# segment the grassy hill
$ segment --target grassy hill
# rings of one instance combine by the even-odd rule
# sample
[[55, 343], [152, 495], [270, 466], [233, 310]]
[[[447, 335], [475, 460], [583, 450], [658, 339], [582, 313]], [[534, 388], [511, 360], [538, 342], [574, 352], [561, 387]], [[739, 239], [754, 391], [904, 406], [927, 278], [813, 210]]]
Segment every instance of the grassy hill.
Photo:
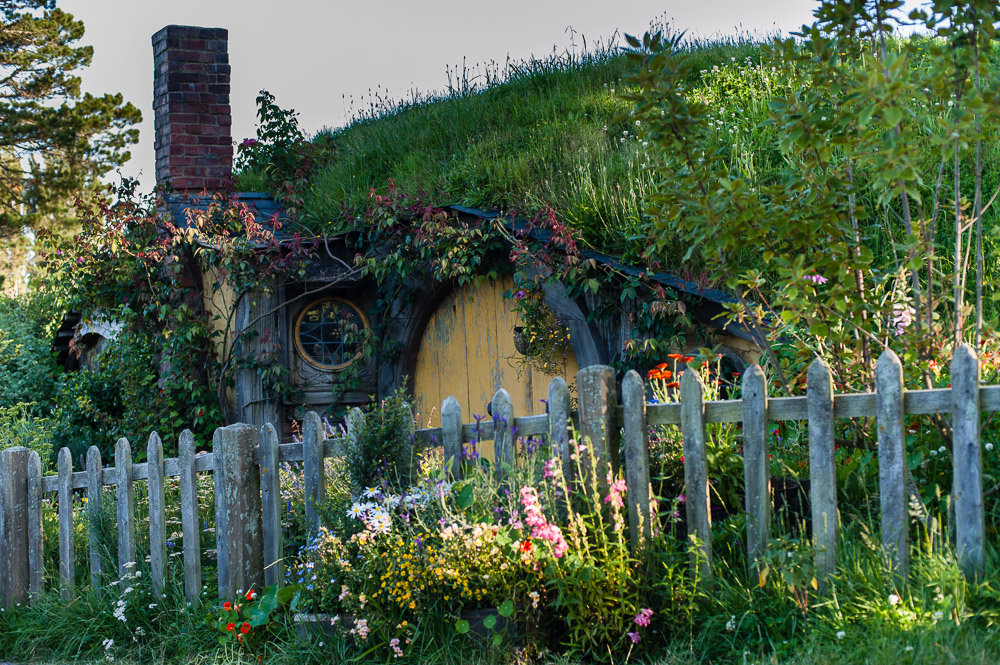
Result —
[[[453, 85], [448, 94], [407, 102], [375, 101], [346, 127], [330, 132], [336, 146], [329, 166], [313, 175], [306, 200], [304, 220], [313, 229], [331, 232], [342, 226], [345, 210], [365, 208], [371, 188], [383, 191], [391, 180], [404, 192], [424, 191], [432, 202], [515, 211], [522, 215], [551, 205], [563, 219], [580, 230], [587, 244], [598, 249], [633, 257], [639, 251], [644, 201], [653, 185], [652, 177], [641, 169], [646, 162], [642, 144], [628, 115], [631, 106], [620, 98], [624, 79], [631, 66], [618, 46], [603, 46], [581, 56], [565, 55], [485, 69], [481, 76], [487, 84], [477, 87], [466, 78]], [[760, 59], [760, 42], [744, 38], [689, 45], [708, 74], [751, 66]], [[243, 173], [239, 184], [244, 191], [262, 187], [259, 174]]]

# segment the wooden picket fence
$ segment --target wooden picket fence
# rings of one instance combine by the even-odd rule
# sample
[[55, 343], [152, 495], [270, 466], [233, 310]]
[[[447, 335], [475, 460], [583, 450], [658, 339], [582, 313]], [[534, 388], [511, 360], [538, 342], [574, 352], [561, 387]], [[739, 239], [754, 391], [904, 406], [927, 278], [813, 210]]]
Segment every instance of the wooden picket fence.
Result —
[[[905, 483], [904, 415], [949, 414], [952, 418], [954, 475], [952, 497], [957, 554], [966, 575], [981, 573], [985, 551], [980, 412], [1000, 410], [1000, 386], [980, 386], [979, 360], [971, 347], [962, 344], [953, 355], [950, 389], [904, 391], [901, 362], [888, 350], [876, 362], [876, 393], [834, 395], [830, 369], [818, 359], [808, 368], [806, 397], [768, 398], [764, 372], [755, 365], [744, 374], [741, 400], [705, 401], [700, 375], [689, 369], [682, 374], [678, 403], [647, 404], [643, 377], [631, 370], [623, 379], [619, 406], [614, 369], [603, 366], [584, 367], [577, 375], [579, 413], [570, 413], [570, 393], [563, 378], [550, 382], [547, 414], [516, 417], [507, 390], [500, 389], [492, 399], [492, 420], [462, 425], [460, 404], [451, 396], [441, 406], [442, 427], [412, 432], [416, 445], [441, 445], [452, 475], [460, 478], [463, 443], [493, 440], [496, 471], [516, 462], [515, 437], [547, 436], [570, 478], [570, 434], [574, 426], [582, 439], [589, 439], [599, 463], [619, 468], [618, 449], [623, 450], [632, 543], [638, 552], [651, 533], [652, 519], [647, 437], [650, 425], [681, 425], [683, 440], [687, 526], [693, 539], [692, 563], [704, 578], [711, 577], [711, 518], [705, 442], [705, 423], [743, 423], [748, 555], [752, 562], [763, 553], [770, 534], [769, 421], [808, 421], [810, 496], [816, 562], [821, 578], [830, 575], [836, 566], [838, 521], [834, 448], [834, 419], [874, 416], [877, 420], [883, 546], [895, 573], [905, 580], [908, 546], [908, 498]], [[31, 600], [44, 591], [42, 500], [47, 494], [58, 494], [60, 592], [68, 596], [74, 591], [74, 519], [95, 520], [101, 509], [102, 487], [114, 485], [118, 528], [118, 568], [114, 578], [123, 577], [136, 562], [134, 483], [148, 481], [150, 570], [155, 593], [163, 593], [166, 546], [164, 479], [179, 478], [185, 595], [193, 602], [200, 598], [202, 581], [198, 513], [197, 473], [214, 473], [219, 598], [234, 598], [237, 592], [281, 582], [284, 577], [280, 509], [279, 462], [303, 461], [306, 519], [313, 531], [320, 525], [317, 503], [324, 495], [324, 458], [340, 455], [337, 439], [328, 439], [319, 416], [310, 412], [303, 421], [302, 443], [280, 444], [274, 427], [238, 424], [216, 430], [211, 453], [196, 454], [191, 432], [181, 434], [178, 459], [164, 459], [162, 442], [156, 433], [149, 437], [146, 463], [132, 464], [130, 443], [124, 438], [116, 444], [114, 466], [104, 467], [97, 447], [89, 449], [85, 471], [73, 472], [69, 449], [59, 451], [57, 475], [42, 477], [38, 454], [18, 446], [0, 452], [0, 600], [4, 607]], [[89, 529], [91, 588], [98, 589], [110, 579], [109, 571], [102, 571], [95, 529]], [[73, 493], [86, 492], [85, 515], [74, 515]], [[347, 437], [356, 432], [363, 414], [356, 409], [348, 416]]]

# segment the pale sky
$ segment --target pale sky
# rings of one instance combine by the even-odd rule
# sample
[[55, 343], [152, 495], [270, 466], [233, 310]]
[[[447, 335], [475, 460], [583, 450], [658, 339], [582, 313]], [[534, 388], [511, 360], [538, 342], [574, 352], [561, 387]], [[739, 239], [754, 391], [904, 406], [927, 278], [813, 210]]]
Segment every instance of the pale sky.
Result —
[[255, 136], [256, 97], [260, 89], [268, 89], [281, 107], [300, 111], [300, 126], [308, 135], [325, 126], [338, 127], [346, 123], [349, 103], [379, 86], [395, 98], [407, 96], [408, 90], [437, 91], [447, 84], [445, 68], [489, 62], [540, 56], [571, 47], [570, 26], [578, 45], [608, 38], [614, 32], [642, 35], [653, 20], [668, 21], [673, 28], [704, 37], [720, 34], [789, 32], [811, 21], [816, 0], [617, 0], [505, 0], [489, 2], [478, 0], [385, 1], [374, 3], [308, 0], [265, 1], [177, 0], [59, 0], [58, 6], [84, 22], [87, 31], [82, 41], [96, 47], [92, 66], [82, 73], [84, 90], [96, 93], [120, 92], [142, 111], [141, 137], [122, 173], [140, 177], [145, 190], [153, 184], [152, 34], [167, 24], [228, 28], [234, 140]]

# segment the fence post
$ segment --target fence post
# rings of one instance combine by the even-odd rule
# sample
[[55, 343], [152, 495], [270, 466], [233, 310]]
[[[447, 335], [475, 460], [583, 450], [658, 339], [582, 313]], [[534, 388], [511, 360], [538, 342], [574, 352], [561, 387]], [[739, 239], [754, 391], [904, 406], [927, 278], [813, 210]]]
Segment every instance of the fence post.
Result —
[[100, 594], [101, 586], [101, 561], [97, 528], [101, 508], [103, 480], [102, 460], [100, 450], [95, 446], [91, 446], [88, 450], [86, 458], [87, 484], [87, 508], [86, 512], [88, 528], [89, 562], [90, 579], [91, 587], [95, 594]]
[[284, 578], [283, 552], [283, 537], [280, 516], [281, 497], [280, 492], [279, 445], [278, 436], [272, 424], [267, 423], [262, 426], [260, 433], [260, 470], [262, 505], [263, 511], [262, 515], [265, 586], [281, 584]]
[[28, 587], [29, 597], [32, 602], [36, 602], [43, 590], [44, 580], [44, 559], [42, 513], [42, 471], [40, 457], [36, 451], [30, 451], [28, 458], [27, 481], [28, 498], [27, 503], [28, 550], [28, 566], [29, 576]]
[[442, 436], [443, 452], [445, 463], [448, 467], [448, 474], [451, 480], [460, 480], [462, 476], [462, 448], [461, 435], [462, 417], [461, 408], [456, 398], [449, 395], [443, 402], [440, 414], [442, 427]]
[[135, 547], [134, 495], [132, 479], [132, 462], [130, 445], [127, 439], [123, 437], [116, 442], [115, 453], [116, 487], [116, 504], [118, 535], [118, 545], [119, 579], [123, 578], [130, 572], [129, 568], [136, 564]]
[[979, 360], [974, 349], [964, 342], [954, 351], [951, 370], [953, 409], [953, 480], [952, 491], [955, 511], [956, 533], [956, 548], [960, 566], [966, 576], [972, 578], [980, 576], [983, 572], [984, 554], [984, 514], [980, 424], [980, 406], [979, 393], [981, 373]]
[[569, 389], [564, 379], [556, 376], [549, 383], [547, 404], [549, 421], [549, 440], [551, 445], [561, 459], [563, 475], [568, 487], [570, 486], [573, 478], [573, 467], [569, 449], [570, 403]]
[[319, 416], [314, 410], [305, 414], [302, 427], [305, 503], [305, 510], [308, 527], [308, 535], [315, 535], [318, 531], [321, 522], [318, 509], [325, 497], [324, 448], [324, 426]]
[[807, 398], [810, 480], [810, 497], [816, 569], [823, 584], [835, 572], [837, 555], [838, 519], [836, 481], [834, 415], [834, 396], [832, 374], [826, 363], [817, 357], [810, 365], [807, 374]]
[[905, 581], [908, 567], [908, 505], [904, 469], [906, 464], [903, 413], [903, 382], [902, 365], [897, 355], [892, 350], [885, 350], [879, 358], [876, 367], [876, 403], [879, 463], [880, 506], [882, 514], [882, 541], [895, 577], [900, 582]]
[[199, 514], [196, 465], [196, 452], [193, 434], [190, 430], [184, 430], [179, 437], [179, 485], [181, 500], [181, 515], [185, 594], [188, 601], [193, 605], [200, 599], [202, 575], [201, 570], [201, 554], [199, 524]]
[[162, 441], [156, 432], [152, 432], [149, 437], [147, 447], [148, 496], [150, 542], [150, 555], [151, 577], [154, 594], [157, 598], [161, 598], [164, 584], [164, 569], [166, 557], [165, 494], [164, 477], [164, 462]]
[[0, 589], [3, 593], [3, 607], [8, 609], [27, 601], [29, 580], [28, 561], [28, 471], [29, 449], [20, 445], [0, 451], [0, 532], [0, 573], [3, 577]]
[[75, 580], [75, 561], [74, 550], [72, 467], [72, 456], [68, 448], [64, 447], [59, 450], [57, 458], [58, 482], [58, 522], [59, 544], [60, 594], [62, 598], [67, 599], [72, 596]]
[[261, 590], [263, 583], [262, 513], [259, 472], [253, 460], [253, 452], [257, 445], [258, 433], [255, 427], [241, 423], [218, 429], [214, 441], [217, 487], [221, 486], [221, 497], [217, 498], [217, 507], [223, 515], [224, 529], [216, 527], [217, 545], [219, 552], [225, 551], [225, 557], [219, 556], [218, 587], [220, 599], [237, 599], [237, 594], [252, 589]]
[[645, 389], [640, 375], [633, 369], [625, 374], [622, 384], [622, 399], [624, 414], [624, 435], [625, 465], [631, 541], [634, 553], [641, 551], [649, 541], [652, 531], [652, 512], [650, 508], [651, 493], [649, 468]]
[[712, 578], [711, 522], [704, 421], [703, 383], [697, 371], [692, 368], [684, 370], [680, 383], [681, 415], [683, 437], [686, 515], [689, 537], [695, 537], [698, 542], [698, 550], [692, 550], [692, 569], [700, 574], [701, 578], [707, 580]]
[[752, 565], [764, 554], [770, 533], [771, 494], [770, 489], [770, 469], [767, 424], [767, 388], [765, 374], [759, 365], [753, 364], [746, 369], [742, 382], [743, 422], [743, 450], [745, 474], [745, 508], [748, 516], [747, 533], [747, 547], [748, 559]]
[[594, 365], [580, 370], [577, 375], [580, 421], [580, 434], [585, 441], [589, 440], [594, 452], [596, 468], [591, 470], [597, 477], [598, 486], [602, 494], [607, 494], [607, 474], [609, 470], [613, 473], [619, 468], [618, 459], [617, 430], [615, 419], [615, 411], [617, 404], [614, 369], [608, 366]]
[[501, 387], [494, 395], [491, 404], [491, 408], [494, 427], [494, 457], [495, 471], [497, 478], [502, 477], [505, 473], [504, 467], [514, 465], [514, 448], [513, 431], [514, 419], [513, 406], [509, 393]]

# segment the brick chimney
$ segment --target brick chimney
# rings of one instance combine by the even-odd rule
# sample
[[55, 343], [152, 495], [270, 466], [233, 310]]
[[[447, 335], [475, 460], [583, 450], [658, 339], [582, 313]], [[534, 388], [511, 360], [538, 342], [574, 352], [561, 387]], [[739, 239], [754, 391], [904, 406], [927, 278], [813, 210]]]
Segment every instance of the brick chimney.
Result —
[[170, 25], [153, 34], [154, 76], [155, 155], [157, 184], [164, 184], [176, 193], [196, 195], [204, 189], [210, 194], [225, 187], [232, 177], [233, 150], [231, 133], [230, 70], [228, 55], [228, 33], [227, 29]]

